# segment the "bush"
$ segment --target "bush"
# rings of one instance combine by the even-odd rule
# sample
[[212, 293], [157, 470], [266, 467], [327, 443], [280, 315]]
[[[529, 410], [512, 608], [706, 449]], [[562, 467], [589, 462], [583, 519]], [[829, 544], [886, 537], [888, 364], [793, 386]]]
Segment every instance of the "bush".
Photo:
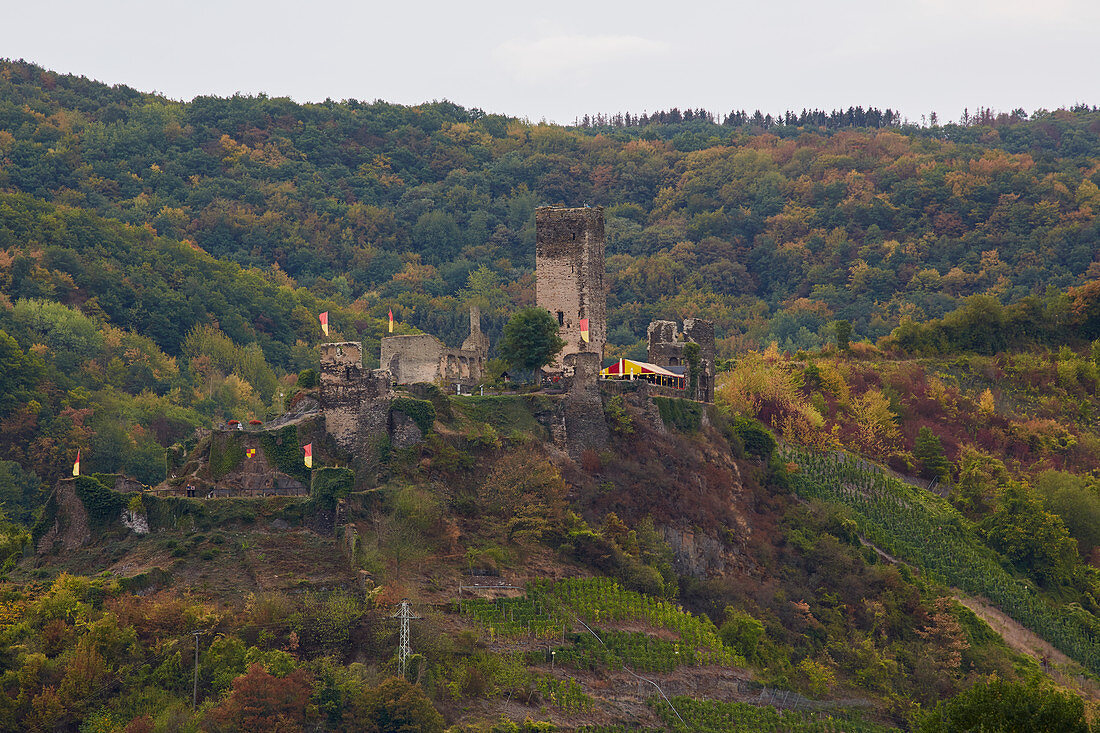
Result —
[[775, 451], [777, 444], [775, 437], [762, 423], [744, 416], [738, 416], [733, 423], [733, 428], [740, 438], [745, 450], [750, 454], [767, 461]]
[[609, 398], [604, 408], [605, 416], [610, 430], [618, 435], [623, 436], [631, 434], [635, 431], [632, 418], [625, 408], [625, 402], [622, 395], [615, 395]]
[[373, 733], [382, 733], [390, 731], [403, 731], [409, 733], [442, 733], [444, 722], [442, 716], [435, 709], [420, 687], [398, 677], [393, 677], [385, 680], [375, 688], [367, 687], [349, 701], [344, 718], [345, 725], [350, 729]]
[[1005, 732], [1058, 731], [1062, 733], [1087, 733], [1090, 729], [1085, 717], [1084, 704], [1079, 698], [1050, 689], [1040, 688], [1024, 684], [995, 679], [979, 683], [949, 700], [941, 702], [920, 720], [917, 729], [923, 733], [949, 733], [980, 730], [990, 733]]
[[297, 381], [297, 386], [302, 389], [312, 389], [317, 387], [319, 383], [319, 376], [317, 371], [311, 368], [300, 372]]
[[411, 398], [395, 398], [391, 404], [390, 411], [403, 413], [415, 422], [423, 435], [427, 436], [431, 430], [436, 418], [435, 407], [431, 401]]
[[750, 661], [755, 659], [758, 645], [765, 635], [766, 631], [763, 623], [745, 612], [727, 606], [725, 614], [725, 620], [720, 628], [720, 635], [724, 643], [732, 648]]

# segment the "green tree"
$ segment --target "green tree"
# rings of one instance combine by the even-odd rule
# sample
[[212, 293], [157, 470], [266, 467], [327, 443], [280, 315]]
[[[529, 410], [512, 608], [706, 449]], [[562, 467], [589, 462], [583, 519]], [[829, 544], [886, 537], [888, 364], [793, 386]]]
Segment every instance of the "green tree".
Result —
[[1045, 510], [1037, 495], [1022, 483], [1009, 483], [1002, 490], [998, 498], [998, 506], [995, 512], [982, 521], [980, 529], [987, 542], [1007, 557], [1020, 569], [1034, 572], [1046, 586], [1066, 585], [1071, 581], [1078, 559], [1077, 544], [1058, 517]]
[[23, 352], [14, 338], [0, 329], [0, 418], [14, 409], [28, 402], [44, 371], [44, 363], [37, 354]]
[[34, 473], [24, 470], [19, 463], [8, 461], [0, 461], [0, 511], [6, 512], [11, 519], [27, 526], [32, 525], [34, 511], [42, 502], [44, 498], [43, 484]]
[[915, 443], [913, 454], [921, 463], [921, 474], [924, 478], [931, 479], [938, 478], [942, 479], [948, 477], [950, 472], [950, 463], [946, 457], [939, 437], [934, 434], [928, 426], [920, 427]]
[[1084, 704], [1081, 699], [1052, 689], [995, 679], [985, 682], [981, 682], [951, 699], [941, 702], [920, 720], [917, 729], [922, 733], [958, 733], [978, 731], [985, 733], [1035, 733], [1040, 731], [1066, 733], [1088, 733], [1090, 728], [1085, 716]]
[[842, 351], [847, 351], [850, 346], [850, 340], [852, 333], [852, 327], [850, 322], [846, 320], [838, 320], [834, 322], [834, 331], [838, 348]]
[[509, 320], [504, 329], [503, 338], [500, 343], [500, 353], [515, 369], [532, 372], [552, 362], [565, 343], [558, 335], [559, 326], [548, 312], [540, 308], [532, 306], [517, 311]]
[[1043, 500], [1044, 507], [1058, 516], [1062, 521], [1069, 532], [1077, 541], [1082, 556], [1088, 557], [1096, 547], [1100, 545], [1100, 497], [1094, 487], [1089, 486], [1082, 477], [1062, 471], [1046, 471], [1038, 477], [1035, 486]]
[[398, 677], [392, 677], [373, 688], [367, 687], [358, 695], [349, 700], [345, 710], [344, 723], [350, 729], [363, 731], [367, 733], [441, 733], [444, 721], [439, 712], [435, 710], [430, 701], [419, 686]]

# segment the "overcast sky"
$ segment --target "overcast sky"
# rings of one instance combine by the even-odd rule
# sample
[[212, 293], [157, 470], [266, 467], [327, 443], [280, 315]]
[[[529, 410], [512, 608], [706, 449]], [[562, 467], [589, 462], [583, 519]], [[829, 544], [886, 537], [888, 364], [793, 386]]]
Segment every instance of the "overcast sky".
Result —
[[620, 2], [386, 2], [325, 0], [248, 2], [197, 0], [167, 4], [156, 0], [1, 1], [0, 57], [23, 58], [46, 67], [187, 100], [202, 94], [264, 93], [307, 101], [348, 98], [413, 103], [443, 98], [491, 112], [569, 123], [586, 113], [704, 107], [715, 112], [868, 106], [896, 108], [915, 122], [932, 109], [944, 120], [959, 118], [964, 107], [989, 106], [1002, 111], [1100, 103], [1100, 3], [1095, 0], [836, 0], [828, 3], [803, 0]]

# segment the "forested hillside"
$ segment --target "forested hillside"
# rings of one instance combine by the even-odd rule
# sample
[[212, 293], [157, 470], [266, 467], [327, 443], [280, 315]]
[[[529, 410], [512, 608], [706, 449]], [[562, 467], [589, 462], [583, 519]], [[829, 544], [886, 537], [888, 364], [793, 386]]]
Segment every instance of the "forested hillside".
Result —
[[[906, 318], [942, 317], [968, 295], [987, 292], [1008, 300], [1080, 283], [1100, 240], [1100, 112], [1088, 108], [996, 116], [986, 112], [961, 125], [903, 127], [863, 116], [788, 115], [783, 124], [736, 113], [719, 125], [707, 115], [655, 115], [633, 125], [566, 128], [491, 116], [443, 102], [412, 107], [351, 101], [299, 105], [285, 99], [199, 97], [188, 104], [53, 73], [26, 63], [4, 63], [0, 70], [0, 185], [192, 242], [217, 257], [289, 276], [323, 296], [393, 305], [400, 318], [455, 343], [463, 334], [462, 301], [480, 296], [494, 336], [506, 309], [532, 300], [533, 207], [547, 203], [604, 205], [609, 218], [610, 341], [620, 350], [636, 349], [649, 319], [703, 313], [716, 319], [727, 350], [778, 340], [780, 346], [820, 346], [823, 326], [835, 318], [850, 320], [860, 336], [878, 338]], [[877, 127], [839, 127], [844, 119]]]
[[[699, 109], [588, 117], [573, 127], [537, 124], [441, 102], [412, 106], [352, 101], [305, 104], [265, 96], [176, 100], [0, 60], [0, 730], [142, 731], [383, 730], [618, 733], [648, 724], [674, 730], [960, 730], [997, 719], [1030, 729], [1088, 731], [1100, 697], [1100, 263], [1100, 109], [980, 112], [956, 124], [908, 125], [891, 109], [714, 115]], [[420, 441], [398, 450], [385, 440], [362, 465], [318, 451], [313, 496], [204, 500], [112, 491], [114, 472], [158, 484], [191, 434], [231, 418], [256, 424], [315, 397], [320, 340], [362, 340], [372, 367], [392, 309], [399, 333], [430, 332], [455, 345], [467, 335], [467, 306], [477, 304], [494, 345], [510, 315], [534, 301], [534, 207], [557, 203], [606, 207], [609, 357], [645, 355], [645, 328], [652, 319], [713, 318], [720, 352], [716, 405], [647, 396], [632, 390], [602, 396], [610, 443], [570, 456], [548, 426], [560, 395], [489, 383], [505, 394], [450, 397], [428, 386], [400, 400], [418, 405]], [[402, 597], [419, 609], [408, 670], [400, 671], [392, 612]], [[81, 514], [87, 543], [35, 557], [30, 544]], [[268, 447], [306, 476], [292, 425]], [[66, 505], [50, 492], [81, 450], [81, 471]], [[328, 311], [333, 333], [322, 336], [317, 314]]]

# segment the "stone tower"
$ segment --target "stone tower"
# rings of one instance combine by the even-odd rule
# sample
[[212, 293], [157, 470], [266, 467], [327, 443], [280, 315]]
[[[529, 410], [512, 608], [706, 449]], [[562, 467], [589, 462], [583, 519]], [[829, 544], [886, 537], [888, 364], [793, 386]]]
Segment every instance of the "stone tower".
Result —
[[[604, 255], [605, 247], [604, 214], [602, 207], [588, 208], [541, 207], [536, 210], [536, 301], [538, 306], [546, 309], [559, 324], [559, 335], [566, 343], [551, 368], [561, 372], [564, 368], [564, 357], [570, 354], [592, 352], [601, 360], [606, 339], [606, 301], [604, 279]], [[589, 339], [587, 343], [582, 339], [582, 319], [589, 320]]]

